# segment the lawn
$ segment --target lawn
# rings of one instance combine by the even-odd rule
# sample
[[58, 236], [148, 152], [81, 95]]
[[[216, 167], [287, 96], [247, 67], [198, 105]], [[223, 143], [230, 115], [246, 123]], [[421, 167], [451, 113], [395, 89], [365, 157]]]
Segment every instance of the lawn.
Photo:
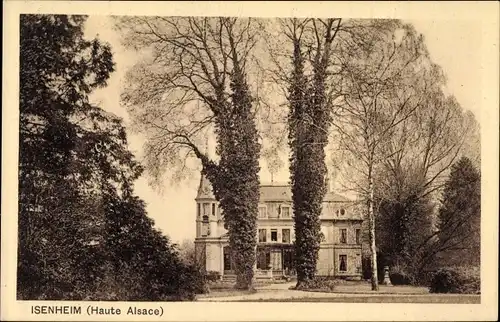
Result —
[[267, 299], [245, 300], [239, 300], [235, 302], [311, 302], [350, 303], [421, 303], [444, 304], [480, 304], [480, 295], [464, 295], [430, 294], [428, 295], [409, 296], [407, 295], [386, 295], [382, 296], [378, 295], [368, 296], [356, 296], [354, 295], [334, 297], [307, 297], [283, 299]]
[[220, 288], [218, 289], [210, 290], [210, 292], [206, 294], [200, 294], [196, 296], [197, 299], [212, 298], [218, 298], [234, 296], [240, 296], [245, 295], [254, 294], [258, 291], [254, 290], [239, 290], [232, 288]]

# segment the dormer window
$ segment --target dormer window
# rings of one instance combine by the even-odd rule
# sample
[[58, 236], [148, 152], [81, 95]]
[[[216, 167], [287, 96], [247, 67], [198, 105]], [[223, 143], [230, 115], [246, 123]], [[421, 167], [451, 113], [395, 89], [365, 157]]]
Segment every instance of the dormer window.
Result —
[[343, 216], [345, 215], [345, 209], [341, 208], [340, 211], [340, 215]]
[[259, 211], [258, 218], [267, 218], [267, 207], [265, 206], [259, 206]]

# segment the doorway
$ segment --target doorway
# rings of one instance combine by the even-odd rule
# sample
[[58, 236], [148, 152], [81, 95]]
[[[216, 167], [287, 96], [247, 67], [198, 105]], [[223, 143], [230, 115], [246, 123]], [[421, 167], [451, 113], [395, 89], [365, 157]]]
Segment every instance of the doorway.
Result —
[[279, 271], [281, 272], [283, 268], [282, 261], [282, 254], [281, 250], [272, 250], [271, 253], [271, 262], [272, 270], [275, 271]]

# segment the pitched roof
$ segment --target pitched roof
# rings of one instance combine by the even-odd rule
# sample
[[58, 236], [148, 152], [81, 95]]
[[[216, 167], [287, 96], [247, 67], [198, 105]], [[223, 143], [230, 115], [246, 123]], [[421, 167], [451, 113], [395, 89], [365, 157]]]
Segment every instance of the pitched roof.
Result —
[[260, 200], [263, 201], [275, 201], [280, 200], [287, 201], [292, 199], [292, 195], [290, 186], [288, 185], [261, 185], [260, 188]]
[[[260, 202], [273, 201], [285, 201], [292, 202], [292, 197], [291, 186], [286, 183], [273, 183], [269, 184], [260, 184]], [[196, 199], [215, 199], [210, 182], [205, 176], [201, 176], [200, 182]], [[330, 191], [325, 196], [324, 201], [333, 202], [350, 202], [351, 200], [343, 196]]]
[[[287, 184], [264, 184], [260, 186], [260, 201], [291, 201], [292, 197], [291, 186]], [[345, 197], [330, 191], [325, 196], [324, 201], [335, 202], [348, 202], [352, 201]]]

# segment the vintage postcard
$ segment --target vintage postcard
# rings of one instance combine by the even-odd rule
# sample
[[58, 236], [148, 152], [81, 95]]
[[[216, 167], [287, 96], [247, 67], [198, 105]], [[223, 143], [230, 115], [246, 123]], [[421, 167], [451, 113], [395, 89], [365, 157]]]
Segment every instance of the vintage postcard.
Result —
[[293, 321], [496, 320], [498, 311], [498, 229], [499, 29], [498, 2], [289, 2], [5, 1], [3, 32], [1, 320], [10, 321]]

